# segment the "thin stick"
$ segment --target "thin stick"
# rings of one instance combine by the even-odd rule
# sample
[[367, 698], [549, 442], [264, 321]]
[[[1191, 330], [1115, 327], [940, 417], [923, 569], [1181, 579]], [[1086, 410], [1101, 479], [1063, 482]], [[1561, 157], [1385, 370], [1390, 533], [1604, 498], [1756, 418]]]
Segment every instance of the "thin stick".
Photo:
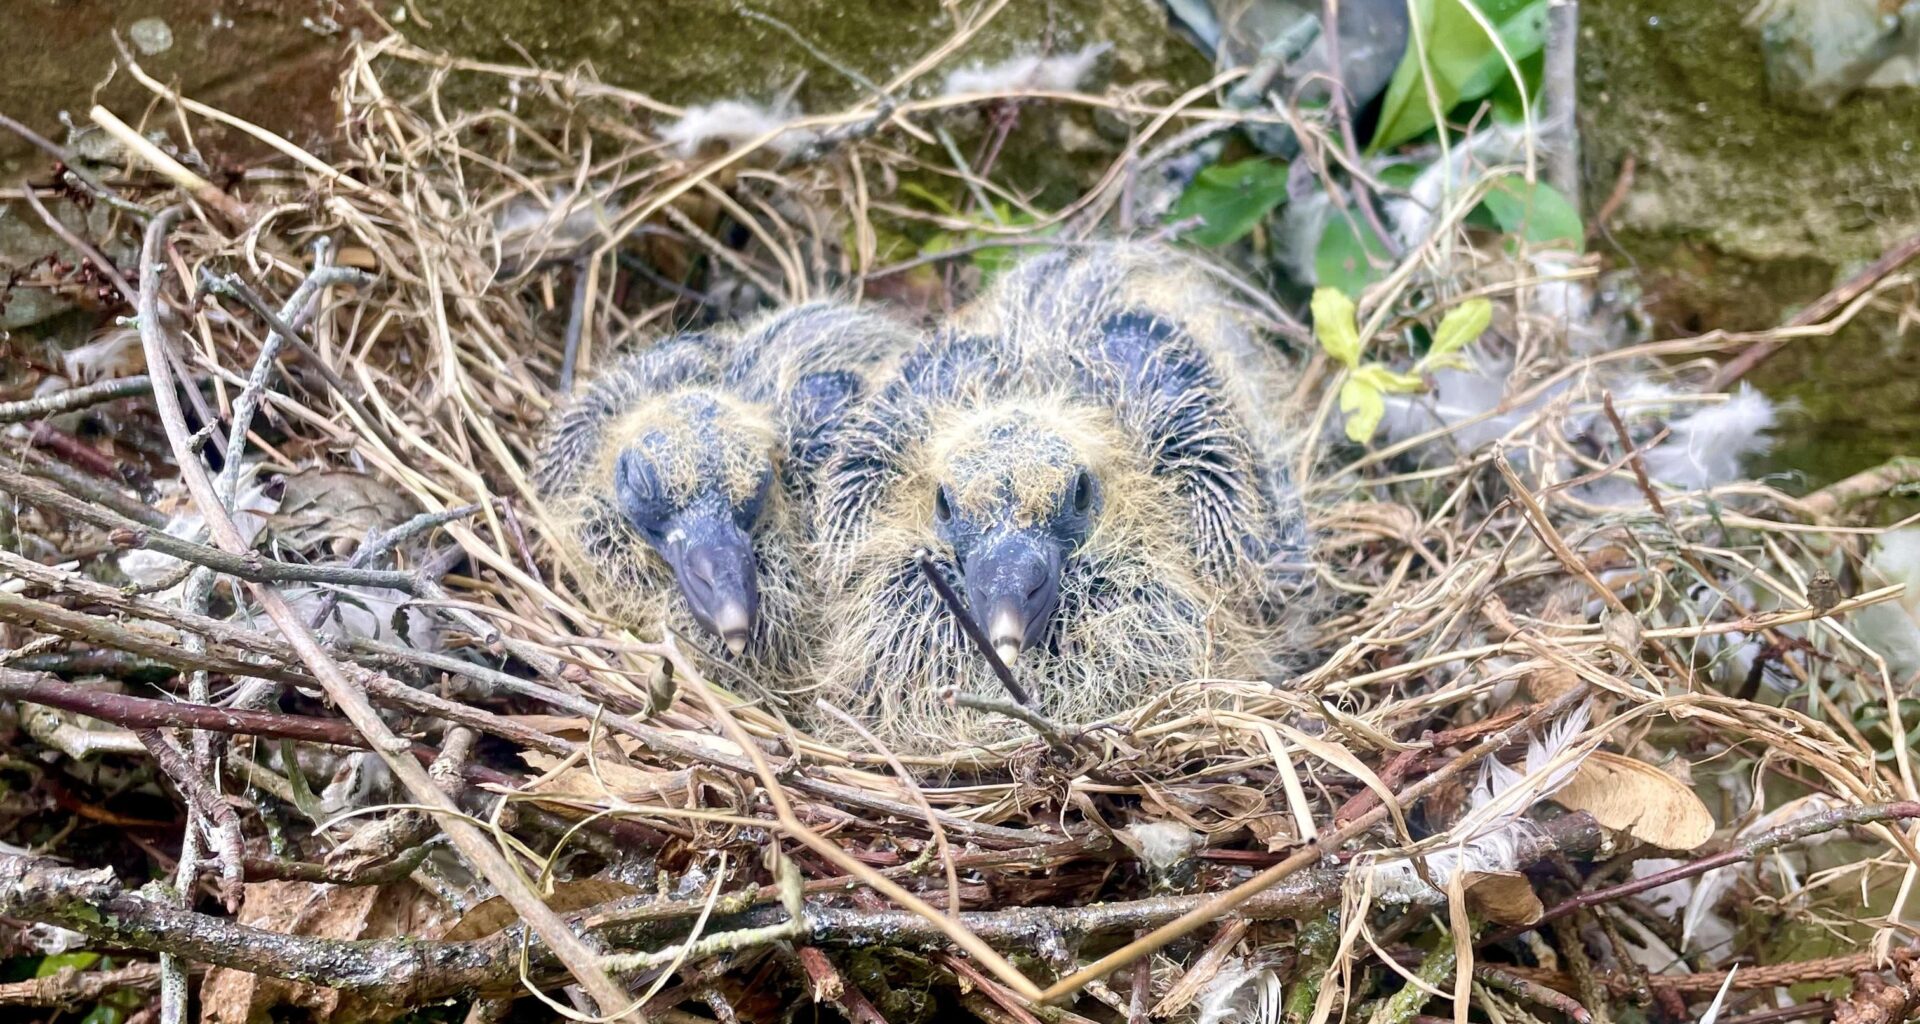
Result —
[[688, 681], [688, 688], [698, 694], [732, 741], [749, 756], [766, 794], [786, 832], [824, 858], [932, 924], [951, 941], [1024, 998], [1038, 1001], [1042, 991], [1026, 976], [955, 919], [942, 914], [910, 892], [848, 854], [837, 845], [814, 832], [799, 819], [759, 747], [734, 718], [669, 634], [663, 650]]
[[41, 203], [30, 186], [22, 183], [22, 197], [52, 232], [59, 237], [80, 256], [90, 262], [113, 284], [124, 300], [130, 305], [136, 300], [137, 294], [118, 268], [92, 245], [74, 233]]
[[243, 882], [244, 849], [240, 822], [232, 807], [213, 791], [189, 761], [188, 755], [160, 730], [153, 728], [135, 729], [135, 734], [157, 765], [196, 812], [198, 823], [205, 829], [207, 845], [217, 854], [222, 899], [229, 913], [238, 912]]
[[104, 403], [149, 394], [153, 384], [146, 374], [121, 377], [80, 387], [72, 387], [39, 397], [13, 402], [0, 403], [0, 424], [47, 418]]
[[[1887, 250], [1875, 261], [1848, 280], [1804, 308], [1787, 323], [1786, 328], [1804, 327], [1816, 324], [1843, 307], [1900, 267], [1920, 254], [1920, 233], [1902, 241]], [[1775, 338], [1754, 344], [1720, 368], [1706, 388], [1710, 391], [1725, 391], [1786, 344], [1786, 339]]]
[[986, 660], [997, 679], [1018, 704], [1031, 709], [1032, 702], [1026, 691], [1015, 679], [1011, 671], [1001, 659], [960, 598], [941, 576], [930, 552], [922, 548], [915, 556], [919, 568], [954, 617], [969, 640]]
[[10, 493], [21, 500], [102, 529], [124, 532], [119, 540], [127, 547], [142, 547], [252, 582], [307, 582], [351, 586], [384, 587], [415, 594], [419, 580], [408, 572], [356, 569], [333, 565], [304, 565], [265, 558], [251, 551], [238, 555], [186, 541], [72, 497], [35, 478], [0, 465], [0, 492]]
[[149, 166], [189, 194], [196, 200], [213, 209], [232, 226], [239, 227], [251, 221], [250, 213], [245, 206], [171, 157], [103, 106], [95, 105], [89, 110], [89, 118]]
[[[480, 829], [469, 822], [449, 795], [440, 789], [417, 760], [405, 754], [412, 745], [391, 731], [362, 690], [353, 685], [275, 588], [257, 582], [251, 586], [262, 607], [327, 694], [368, 741], [416, 801], [432, 811], [457, 849], [549, 946], [610, 1019], [631, 1017], [628, 994], [599, 967], [597, 956], [527, 884], [517, 869]], [[158, 315], [161, 277], [166, 267], [159, 254], [166, 234], [180, 211], [177, 206], [156, 216], [146, 231], [140, 270], [140, 327], [162, 420], [184, 482], [219, 545], [238, 555], [250, 547], [216, 496], [204, 466], [190, 449], [190, 434], [170, 382], [165, 356], [167, 343]]]
[[[1051, 1001], [1070, 995], [1090, 982], [1099, 979], [1234, 911], [1248, 900], [1327, 855], [1387, 817], [1388, 809], [1383, 803], [1312, 842], [1280, 862], [1135, 941], [1056, 982], [1041, 994], [1042, 1001]], [[1396, 803], [1403, 808], [1537, 727], [1557, 717], [1586, 699], [1590, 687], [1582, 682], [1501, 732], [1495, 733], [1441, 768], [1396, 794]]]
[[386, 429], [382, 422], [371, 414], [354, 394], [351, 388], [328, 363], [315, 352], [291, 325], [236, 275], [217, 276], [203, 270], [202, 281], [207, 290], [235, 298], [266, 323], [272, 331], [295, 349], [357, 417], [394, 456], [402, 456], [407, 452]]

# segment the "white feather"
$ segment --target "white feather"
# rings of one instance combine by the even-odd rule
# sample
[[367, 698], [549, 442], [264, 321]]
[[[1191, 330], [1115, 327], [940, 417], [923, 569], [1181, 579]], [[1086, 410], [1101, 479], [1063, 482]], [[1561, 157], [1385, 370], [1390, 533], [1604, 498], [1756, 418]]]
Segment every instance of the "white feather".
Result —
[[[258, 478], [254, 468], [243, 468], [232, 511], [234, 525], [249, 546], [264, 527], [268, 518], [279, 511], [280, 499], [267, 496], [266, 490], [271, 481]], [[122, 572], [133, 582], [145, 585], [159, 582], [175, 571], [180, 564], [179, 559], [140, 547], [123, 552], [118, 561]], [[188, 508], [170, 519], [163, 531], [170, 536], [186, 540], [204, 540], [205, 520], [196, 507], [189, 504]], [[175, 601], [185, 586], [184, 581], [154, 596], [163, 601]]]
[[1201, 836], [1177, 821], [1163, 820], [1132, 824], [1124, 830], [1131, 840], [1129, 844], [1146, 867], [1154, 871], [1163, 871], [1181, 863], [1200, 845]]
[[144, 354], [137, 329], [117, 327], [98, 334], [86, 343], [64, 353], [61, 357], [66, 376], [76, 382], [86, 382], [137, 373], [145, 368]]
[[1667, 441], [1644, 454], [1648, 475], [1658, 482], [1689, 491], [1708, 489], [1740, 478], [1743, 459], [1767, 451], [1771, 442], [1764, 434], [1774, 426], [1777, 416], [1774, 404], [1759, 392], [1745, 385], [1720, 404], [1709, 406], [1670, 424], [1673, 433]]
[[1281, 1024], [1284, 1018], [1284, 990], [1278, 975], [1270, 968], [1258, 968], [1243, 960], [1233, 960], [1202, 988], [1197, 1001], [1196, 1024]]
[[1479, 782], [1469, 796], [1467, 812], [1449, 833], [1450, 843], [1421, 853], [1433, 885], [1420, 875], [1411, 857], [1398, 856], [1376, 860], [1366, 867], [1375, 893], [1388, 902], [1433, 901], [1444, 897], [1442, 889], [1462, 872], [1479, 873], [1516, 870], [1522, 841], [1531, 838], [1536, 827], [1522, 815], [1530, 806], [1568, 784], [1584, 757], [1564, 756], [1590, 723], [1591, 708], [1583, 704], [1530, 742], [1523, 769], [1513, 769], [1491, 758], [1484, 762]]
[[1715, 1024], [1720, 1013], [1727, 993], [1738, 969], [1736, 965], [1731, 968], [1712, 1002], [1703, 1016], [1699, 1019], [1699, 1024]]
[[567, 249], [603, 236], [613, 227], [615, 219], [607, 201], [607, 195], [590, 184], [585, 193], [555, 186], [545, 204], [532, 196], [522, 195], [507, 203], [494, 215], [493, 222], [496, 237], [503, 251], [516, 255], [532, 249]]
[[1868, 554], [1867, 562], [1875, 577], [1867, 581], [1871, 587], [1902, 582], [1908, 587], [1899, 600], [1872, 605], [1857, 612], [1854, 619], [1856, 635], [1887, 660], [1889, 671], [1901, 680], [1920, 671], [1920, 527], [1909, 527], [1882, 534]]
[[765, 106], [738, 100], [725, 100], [714, 103], [688, 108], [682, 117], [661, 132], [662, 139], [673, 146], [682, 158], [692, 157], [711, 141], [737, 145], [773, 132], [780, 132], [766, 143], [768, 148], [781, 155], [796, 151], [814, 140], [817, 134], [808, 129], [786, 127], [793, 118], [787, 109]]
[[1112, 48], [1109, 42], [1088, 45], [1075, 52], [1043, 57], [1037, 54], [1019, 54], [993, 64], [955, 69], [948, 74], [941, 91], [943, 96], [1035, 90], [1044, 91], [1070, 91], [1076, 89], [1100, 56]]

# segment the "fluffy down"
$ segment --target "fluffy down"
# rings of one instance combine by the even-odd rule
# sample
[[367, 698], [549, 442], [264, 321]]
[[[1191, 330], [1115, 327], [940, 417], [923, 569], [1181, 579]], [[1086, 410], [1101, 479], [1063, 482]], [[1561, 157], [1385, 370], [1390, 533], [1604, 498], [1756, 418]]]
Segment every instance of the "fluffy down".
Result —
[[[807, 515], [813, 475], [841, 420], [866, 389], [868, 376], [914, 340], [909, 328], [876, 313], [830, 302], [779, 311], [728, 331], [680, 334], [623, 359], [576, 396], [551, 429], [536, 475], [559, 546], [596, 609], [610, 618], [650, 634], [669, 629], [711, 657], [731, 663], [762, 691], [779, 692], [799, 685], [809, 672], [817, 602], [805, 597], [811, 586], [800, 552], [813, 533]], [[758, 614], [738, 656], [698, 620], [662, 551], [638, 530], [620, 500], [616, 477], [622, 452], [641, 451], [655, 469], [662, 502], [673, 509], [716, 508], [752, 509], [746, 529], [758, 591]]]
[[995, 537], [1017, 529], [1058, 544], [1057, 604], [1012, 666], [1047, 716], [1082, 723], [1134, 708], [1167, 686], [1214, 675], [1260, 676], [1289, 661], [1288, 625], [1303, 604], [1309, 545], [1303, 509], [1288, 472], [1290, 372], [1276, 352], [1252, 334], [1210, 273], [1164, 249], [1125, 243], [1049, 251], [1011, 270], [945, 331], [916, 349], [847, 427], [821, 481], [822, 569], [827, 579], [830, 633], [822, 676], [823, 696], [867, 719], [886, 742], [910, 750], [1006, 740], [1025, 728], [952, 704], [946, 690], [999, 697], [998, 683], [916, 566], [915, 555], [926, 548], [957, 591], [970, 582], [955, 533], [963, 523]]

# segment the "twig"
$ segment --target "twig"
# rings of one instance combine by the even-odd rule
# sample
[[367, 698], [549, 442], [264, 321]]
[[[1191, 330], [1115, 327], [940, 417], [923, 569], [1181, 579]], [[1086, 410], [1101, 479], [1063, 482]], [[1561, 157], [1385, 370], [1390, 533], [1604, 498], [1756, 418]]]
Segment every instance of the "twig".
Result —
[[244, 848], [240, 822], [233, 809], [213, 791], [190, 762], [187, 755], [157, 728], [135, 729], [135, 734], [160, 769], [172, 782], [196, 813], [210, 847], [219, 854], [218, 867], [222, 900], [230, 914], [239, 910], [243, 881]]
[[74, 469], [67, 464], [30, 445], [13, 450], [9, 455], [18, 457], [30, 473], [55, 483], [62, 489], [93, 504], [102, 505], [143, 526], [164, 530], [170, 521], [165, 515], [145, 504], [122, 493], [119, 489], [92, 476]]
[[[99, 941], [147, 950], [168, 949], [187, 958], [255, 973], [359, 991], [386, 1003], [418, 1005], [462, 992], [499, 992], [515, 985], [524, 953], [536, 978], [550, 977], [556, 963], [548, 950], [516, 928], [473, 942], [428, 941], [413, 937], [352, 941], [285, 935], [187, 911], [124, 890], [109, 870], [82, 871], [20, 856], [0, 855], [0, 914], [69, 927]], [[1134, 931], [1177, 918], [1212, 898], [1194, 894], [1061, 907], [1022, 907], [957, 914], [958, 925], [1000, 947], [1020, 949]], [[809, 945], [855, 949], [876, 945], [911, 946], [945, 942], [944, 915], [891, 910], [875, 911], [808, 904]], [[1346, 870], [1319, 867], [1244, 904], [1240, 914], [1250, 920], [1297, 920], [1320, 914], [1340, 901]], [[659, 946], [679, 940], [704, 901], [686, 901], [594, 929], [607, 943]], [[1517, 863], [1526, 867], [1550, 852], [1586, 853], [1598, 848], [1602, 832], [1589, 816], [1579, 813], [1542, 824], [1542, 835], [1528, 840]], [[712, 918], [713, 927], [728, 932], [779, 924], [791, 917], [784, 906], [770, 904]], [[601, 916], [589, 911], [575, 919], [592, 928]], [[848, 880], [839, 877], [825, 884], [844, 889]]]
[[113, 993], [121, 991], [151, 991], [158, 986], [160, 974], [156, 963], [136, 963], [110, 970], [77, 970], [72, 967], [63, 967], [49, 975], [19, 982], [0, 984], [0, 1005], [35, 1006], [74, 1010], [84, 1009]]
[[[1365, 166], [1360, 154], [1352, 118], [1354, 105], [1346, 83], [1339, 44], [1340, 0], [1322, 0], [1321, 39], [1323, 44], [1331, 87], [1330, 104], [1349, 167], [1358, 168]], [[1351, 181], [1349, 191], [1372, 232], [1390, 257], [1396, 259], [1402, 254], [1399, 243], [1383, 222], [1375, 206], [1368, 185], [1356, 175]]]
[[1920, 457], [1898, 456], [1878, 466], [1860, 472], [1829, 485], [1801, 499], [1802, 505], [1815, 517], [1829, 517], [1850, 505], [1869, 498], [1884, 495], [1899, 487], [1920, 483]]
[[1543, 139], [1548, 156], [1546, 174], [1547, 182], [1578, 207], [1581, 203], [1582, 185], [1577, 117], [1579, 0], [1554, 0], [1548, 5], [1542, 104], [1547, 138]]
[[1003, 662], [962, 601], [942, 577], [929, 551], [922, 549], [915, 554], [917, 565], [960, 626], [963, 632], [986, 661], [1001, 684], [1020, 706], [1031, 708], [1032, 702], [1024, 688], [1017, 682], [1008, 666]]
[[1030, 727], [1045, 740], [1050, 747], [1063, 753], [1072, 753], [1076, 746], [1057, 725], [1029, 707], [1003, 700], [956, 692], [951, 697], [957, 705], [982, 712], [1009, 717]]
[[1884, 804], [1852, 806], [1814, 813], [1738, 841], [1733, 847], [1720, 853], [1613, 886], [1579, 894], [1546, 910], [1534, 925], [1511, 927], [1483, 941], [1482, 946], [1507, 941], [1536, 926], [1584, 909], [1657, 888], [1668, 883], [1697, 876], [1713, 869], [1739, 863], [1790, 843], [1845, 827], [1889, 821], [1920, 818], [1920, 802], [1905, 801]]
[[305, 582], [352, 586], [379, 587], [415, 593], [419, 582], [414, 573], [360, 569], [331, 565], [303, 565], [264, 558], [251, 550], [239, 555], [178, 538], [67, 495], [39, 480], [0, 466], [0, 490], [27, 502], [81, 522], [116, 532], [115, 542], [123, 546], [146, 548], [252, 582]]
[[[1892, 246], [1871, 264], [1803, 309], [1788, 321], [1786, 328], [1809, 326], [1820, 322], [1841, 309], [1897, 269], [1920, 254], [1920, 235], [1914, 235]], [[1718, 370], [1706, 388], [1710, 391], [1725, 391], [1786, 344], [1785, 340], [1776, 338], [1753, 344]]]
[[1588, 1010], [1577, 1001], [1547, 986], [1509, 972], [1502, 965], [1476, 964], [1473, 969], [1474, 977], [1488, 986], [1520, 997], [1529, 1001], [1561, 1012], [1579, 1024], [1587, 1024], [1592, 1018]]
[[1602, 395], [1604, 413], [1617, 433], [1639, 487], [1655, 512], [1663, 519], [1669, 518], [1667, 512], [1645, 469], [1643, 457], [1634, 444], [1630, 431], [1614, 405], [1612, 393], [1608, 391]]
[[214, 706], [137, 697], [76, 686], [42, 674], [0, 669], [0, 698], [57, 708], [133, 729], [183, 728], [311, 742], [368, 750], [370, 744], [347, 723], [339, 720], [270, 712], [232, 710]]
[[217, 276], [203, 268], [201, 278], [203, 285], [208, 291], [234, 298], [267, 324], [272, 332], [294, 348], [360, 421], [390, 453], [397, 457], [404, 455], [408, 450], [400, 445], [387, 430], [382, 421], [371, 415], [344, 379], [323, 359], [307, 343], [289, 323], [236, 275]]
[[131, 305], [137, 297], [131, 285], [114, 264], [89, 243], [71, 231], [40, 202], [31, 186], [23, 184], [21, 191], [23, 198], [49, 229], [80, 256], [93, 264], [99, 272], [113, 284], [125, 302]]
[[599, 260], [591, 252], [583, 252], [574, 261], [574, 287], [569, 307], [569, 317], [563, 340], [563, 355], [557, 391], [562, 395], [570, 394], [574, 388], [579, 353], [585, 333], [585, 325], [589, 315]]
[[[379, 754], [416, 802], [432, 810], [455, 847], [547, 943], [608, 1017], [617, 1019], [631, 1016], [627, 993], [599, 968], [595, 953], [530, 889], [518, 871], [482, 831], [467, 821], [451, 798], [439, 789], [418, 761], [405, 754], [412, 745], [394, 734], [368, 700], [323, 650], [276, 589], [256, 582], [253, 589], [263, 608], [328, 695]], [[157, 314], [163, 264], [158, 252], [178, 212], [177, 206], [155, 217], [146, 230], [140, 270], [140, 327], [162, 421], [186, 485], [219, 545], [238, 555], [249, 547], [220, 502], [202, 464], [189, 450], [189, 433], [169, 381], [165, 354], [168, 344]], [[291, 331], [277, 315], [272, 317], [276, 330]]]
[[68, 151], [17, 120], [0, 112], [0, 127], [6, 128], [55, 159], [64, 169], [96, 196], [119, 209], [144, 219], [152, 214], [147, 209], [122, 198], [91, 173], [81, 168], [77, 160]]
[[[1206, 923], [1231, 913], [1256, 895], [1333, 851], [1388, 817], [1388, 806], [1382, 803], [1223, 894], [1218, 894], [1179, 918], [1056, 982], [1041, 995], [1047, 1001], [1071, 994], [1090, 981], [1099, 979], [1143, 956], [1147, 956]], [[1546, 722], [1554, 719], [1586, 699], [1589, 688], [1584, 682], [1573, 687], [1508, 728], [1480, 742], [1444, 766], [1396, 794], [1396, 804], [1406, 806]]]
[[117, 378], [79, 387], [70, 387], [54, 393], [20, 401], [0, 403], [0, 424], [52, 417], [106, 402], [149, 394], [153, 387], [148, 375], [140, 374]]

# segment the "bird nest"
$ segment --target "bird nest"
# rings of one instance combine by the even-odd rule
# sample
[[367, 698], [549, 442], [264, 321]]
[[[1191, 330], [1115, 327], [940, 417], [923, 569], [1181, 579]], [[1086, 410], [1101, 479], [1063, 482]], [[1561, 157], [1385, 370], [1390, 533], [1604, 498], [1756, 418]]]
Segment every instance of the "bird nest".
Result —
[[[149, 757], [189, 810], [177, 888], [136, 890], [69, 847], [5, 857], [0, 913], [165, 958], [126, 986], [212, 964], [199, 998], [216, 1020], [284, 1004], [367, 1018], [458, 997], [483, 1015], [572, 982], [583, 1009], [680, 1019], [769, 1019], [813, 1001], [855, 1021], [927, 1019], [957, 1007], [981, 1019], [1414, 1020], [1430, 1002], [1492, 1017], [1596, 1016], [1635, 998], [1678, 1020], [1722, 989], [1732, 950], [1773, 958], [1730, 981], [1743, 991], [1846, 976], [1903, 953], [1895, 939], [1916, 862], [1898, 821], [1920, 816], [1898, 688], [1851, 621], [1899, 592], [1864, 571], [1857, 513], [1894, 479], [1883, 472], [1797, 498], [1754, 480], [1678, 489], [1649, 468], [1685, 410], [1731, 403], [1715, 354], [1829, 331], [1898, 281], [1864, 278], [1789, 331], [1583, 348], [1541, 296], [1591, 288], [1592, 263], [1572, 259], [1556, 274], [1469, 233], [1458, 201], [1359, 303], [1382, 367], [1412, 366], [1411, 339], [1470, 298], [1490, 300], [1491, 329], [1476, 355], [1505, 366], [1504, 394], [1476, 413], [1350, 441], [1340, 435], [1344, 369], [1278, 301], [1259, 302], [1272, 337], [1308, 366], [1297, 393], [1271, 399], [1315, 410], [1298, 469], [1313, 512], [1320, 614], [1293, 678], [1180, 680], [1134, 711], [1098, 722], [1026, 721], [1030, 739], [932, 756], [891, 751], [839, 710], [822, 732], [764, 706], [724, 662], [702, 661], [653, 623], [607, 621], [561, 565], [529, 466], [558, 397], [620, 350], [692, 322], [837, 291], [943, 311], [968, 293], [989, 256], [1125, 230], [1135, 173], [1184, 128], [1262, 116], [1162, 93], [937, 95], [691, 138], [688, 112], [575, 73], [480, 65], [389, 41], [361, 47], [342, 81], [344, 149], [326, 158], [151, 82], [186, 124], [237, 128], [272, 147], [274, 169], [215, 187], [127, 130], [126, 217], [146, 242], [137, 280], [124, 282], [148, 372], [8, 406], [54, 431], [87, 415], [167, 439], [147, 467], [189, 527], [54, 456], [0, 468], [16, 531], [59, 551], [165, 555], [160, 573], [128, 586], [88, 569], [5, 553], [14, 654], [0, 678], [36, 738], [86, 733], [93, 757]], [[990, 177], [941, 164], [943, 122], [1018, 106], [1127, 124], [1125, 149], [1077, 202], [996, 226], [906, 202], [898, 182], [933, 174], [1003, 197]], [[1788, 908], [1823, 924], [1819, 956], [1762, 941]], [[1659, 404], [1613, 393], [1626, 369], [1661, 381]], [[903, 98], [956, 41], [886, 88]], [[936, 233], [963, 240], [903, 255], [895, 242]]]

